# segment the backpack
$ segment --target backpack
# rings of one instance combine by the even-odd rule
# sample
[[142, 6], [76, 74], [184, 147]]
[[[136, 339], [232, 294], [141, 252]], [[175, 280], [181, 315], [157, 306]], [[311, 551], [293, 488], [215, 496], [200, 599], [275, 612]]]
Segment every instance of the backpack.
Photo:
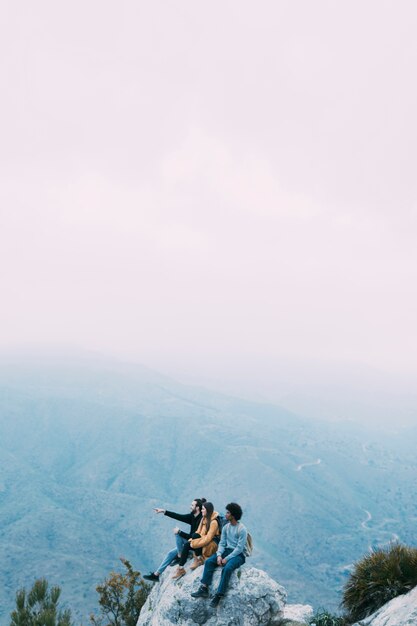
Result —
[[216, 519], [219, 527], [220, 535], [222, 531], [222, 530], [227, 523], [227, 521], [224, 515], [218, 514], [217, 518]]
[[248, 557], [252, 555], [253, 549], [253, 540], [251, 535], [248, 530], [247, 533], [247, 537], [245, 547], [243, 553], [245, 557]]
[[247, 534], [247, 538], [245, 547], [244, 552], [244, 556], [247, 557], [251, 556], [253, 551], [253, 540], [251, 535], [248, 531]]

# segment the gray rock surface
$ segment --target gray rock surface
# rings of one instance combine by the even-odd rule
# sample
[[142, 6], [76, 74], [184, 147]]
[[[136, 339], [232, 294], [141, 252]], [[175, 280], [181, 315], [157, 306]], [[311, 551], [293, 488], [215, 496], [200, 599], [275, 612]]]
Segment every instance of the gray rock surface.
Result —
[[408, 593], [395, 598], [386, 604], [373, 614], [365, 619], [358, 622], [352, 626], [417, 626], [417, 587], [416, 587]]
[[[285, 589], [268, 576], [264, 571], [245, 565], [232, 575], [228, 591], [217, 608], [211, 608], [209, 599], [202, 598], [194, 599], [190, 593], [198, 589], [203, 569], [199, 568], [193, 572], [188, 570], [186, 575], [178, 581], [171, 580], [175, 568], [167, 568], [160, 582], [155, 584], [141, 612], [137, 626], [171, 626], [176, 623], [185, 626], [205, 625], [210, 626], [279, 626], [282, 622], [286, 593]], [[212, 593], [216, 590], [220, 576], [220, 568], [215, 573], [211, 589]]]
[[294, 604], [292, 605], [285, 605], [283, 613], [282, 626], [292, 626], [296, 624], [307, 624], [309, 619], [313, 614], [313, 607], [309, 605]]

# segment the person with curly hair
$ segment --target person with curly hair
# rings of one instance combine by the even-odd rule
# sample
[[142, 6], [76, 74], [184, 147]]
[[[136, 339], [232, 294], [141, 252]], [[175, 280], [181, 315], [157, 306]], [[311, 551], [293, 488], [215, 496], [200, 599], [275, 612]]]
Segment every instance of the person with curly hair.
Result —
[[209, 595], [209, 589], [216, 567], [222, 567], [222, 571], [219, 586], [210, 603], [212, 607], [217, 607], [222, 597], [225, 595], [232, 572], [245, 563], [245, 549], [247, 537], [247, 531], [244, 525], [240, 521], [243, 513], [239, 504], [233, 502], [226, 505], [226, 517], [227, 523], [223, 528], [221, 534], [221, 539], [216, 553], [205, 561], [204, 570], [199, 589], [190, 595], [196, 598], [202, 597], [206, 599]]

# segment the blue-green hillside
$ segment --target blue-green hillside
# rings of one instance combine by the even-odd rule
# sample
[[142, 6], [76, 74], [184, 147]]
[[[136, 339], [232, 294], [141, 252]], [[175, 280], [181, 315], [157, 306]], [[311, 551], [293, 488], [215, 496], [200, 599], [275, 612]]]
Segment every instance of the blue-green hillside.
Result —
[[415, 543], [414, 527], [417, 514], [414, 495], [416, 431], [411, 428], [397, 432], [371, 432], [348, 424], [335, 426], [306, 420], [280, 407], [252, 403], [184, 385], [142, 367], [96, 360], [9, 360], [0, 362], [0, 621], [5, 624], [16, 590], [42, 576], [63, 587], [63, 599], [84, 622], [97, 604], [95, 587], [118, 563], [118, 556], [125, 555], [142, 571], [155, 566], [166, 549], [172, 547], [172, 520], [151, 513], [154, 505], [186, 512], [192, 498], [203, 495], [221, 509], [230, 499], [242, 503], [245, 522], [254, 537], [255, 550], [251, 563], [264, 569], [288, 589], [290, 602], [303, 602], [335, 608], [340, 600], [340, 589], [353, 562], [373, 546], [398, 538], [408, 544]]

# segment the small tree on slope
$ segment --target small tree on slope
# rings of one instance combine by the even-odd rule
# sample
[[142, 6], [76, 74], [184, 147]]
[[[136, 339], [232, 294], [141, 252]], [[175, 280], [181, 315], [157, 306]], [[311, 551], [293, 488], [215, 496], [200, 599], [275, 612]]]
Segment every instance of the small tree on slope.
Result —
[[141, 609], [145, 602], [151, 587], [144, 582], [139, 571], [134, 571], [129, 561], [120, 558], [127, 571], [123, 574], [114, 572], [111, 572], [108, 578], [101, 584], [95, 587], [100, 596], [99, 600], [101, 615], [97, 617], [93, 615], [90, 616], [90, 620], [94, 626], [107, 626], [136, 626]]
[[60, 588], [56, 586], [49, 589], [48, 582], [44, 579], [37, 579], [29, 593], [24, 589], [19, 590], [16, 594], [16, 608], [11, 614], [11, 626], [72, 626], [71, 621], [71, 614], [70, 610], [58, 610], [58, 603], [61, 592]]

